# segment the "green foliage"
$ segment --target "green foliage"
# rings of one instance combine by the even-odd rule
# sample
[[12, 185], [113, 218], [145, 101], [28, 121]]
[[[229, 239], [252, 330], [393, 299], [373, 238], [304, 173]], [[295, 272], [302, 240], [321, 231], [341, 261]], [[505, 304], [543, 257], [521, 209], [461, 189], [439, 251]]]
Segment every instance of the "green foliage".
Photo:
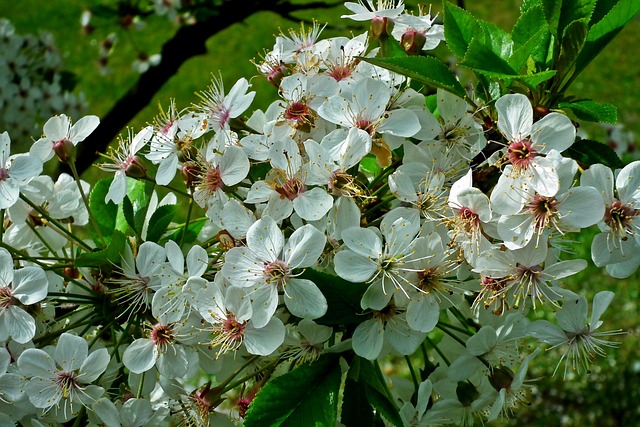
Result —
[[341, 368], [339, 362], [339, 356], [329, 354], [308, 365], [300, 365], [292, 371], [271, 380], [260, 390], [251, 404], [244, 420], [244, 427], [311, 426], [323, 427], [336, 425], [337, 417], [337, 409], [341, 377]]

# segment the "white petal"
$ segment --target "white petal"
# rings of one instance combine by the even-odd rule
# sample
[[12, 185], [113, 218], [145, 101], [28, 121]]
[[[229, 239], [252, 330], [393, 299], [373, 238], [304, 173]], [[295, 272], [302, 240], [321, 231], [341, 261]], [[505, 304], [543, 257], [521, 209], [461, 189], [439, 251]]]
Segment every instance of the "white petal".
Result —
[[501, 97], [497, 100], [495, 105], [498, 112], [498, 128], [505, 136], [509, 142], [515, 142], [523, 140], [530, 135], [533, 123], [533, 109], [529, 100], [524, 94], [508, 94]]
[[81, 367], [88, 355], [88, 343], [81, 337], [68, 333], [63, 333], [58, 340], [54, 354], [55, 361], [67, 372], [78, 369]]
[[285, 304], [291, 313], [296, 316], [302, 318], [315, 319], [321, 317], [326, 313], [328, 305], [324, 296], [317, 286], [311, 280], [301, 279], [289, 279], [286, 284], [284, 300]]
[[157, 357], [157, 350], [151, 339], [136, 339], [126, 349], [123, 355], [123, 364], [132, 372], [138, 374], [145, 372], [152, 368], [155, 365]]
[[369, 319], [359, 324], [354, 332], [352, 342], [353, 349], [356, 354], [369, 360], [375, 360], [381, 352], [384, 341], [384, 331], [382, 322], [373, 319]]
[[284, 236], [273, 218], [265, 216], [251, 226], [247, 233], [247, 245], [257, 258], [263, 261], [273, 261], [278, 260], [284, 245]]
[[260, 328], [255, 328], [250, 322], [245, 330], [244, 343], [247, 350], [250, 354], [265, 356], [269, 355], [275, 351], [284, 341], [285, 333], [285, 327], [281, 320], [276, 317], [272, 317], [264, 327]]
[[69, 133], [70, 139], [75, 146], [79, 142], [83, 141], [88, 136], [97, 128], [100, 122], [99, 118], [94, 115], [89, 115], [83, 117], [76, 122], [71, 129]]

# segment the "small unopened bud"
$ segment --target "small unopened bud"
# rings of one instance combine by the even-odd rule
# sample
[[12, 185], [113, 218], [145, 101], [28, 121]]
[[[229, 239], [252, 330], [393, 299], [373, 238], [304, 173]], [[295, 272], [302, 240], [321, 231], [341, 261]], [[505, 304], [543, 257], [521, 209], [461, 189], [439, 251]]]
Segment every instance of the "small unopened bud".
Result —
[[425, 45], [426, 41], [426, 37], [424, 33], [410, 29], [409, 29], [402, 35], [400, 43], [402, 47], [407, 54], [411, 55], [415, 55], [419, 53]]
[[469, 382], [458, 382], [456, 390], [456, 395], [461, 404], [466, 407], [470, 407], [473, 401], [474, 401], [479, 397], [479, 393], [474, 385]]
[[501, 367], [494, 369], [489, 377], [489, 381], [496, 391], [500, 391], [502, 389], [509, 389], [514, 379], [515, 375], [512, 370], [506, 367], [502, 366]]
[[62, 163], [67, 163], [71, 160], [74, 161], [76, 153], [76, 148], [72, 142], [68, 139], [64, 139], [54, 143], [53, 148], [54, 152]]
[[235, 247], [235, 239], [231, 236], [227, 230], [221, 230], [216, 236], [216, 240], [220, 243], [220, 247], [224, 250], [229, 250], [234, 247]]
[[543, 105], [537, 105], [533, 108], [534, 112], [534, 117], [535, 119], [539, 119], [545, 116], [550, 113], [550, 109], [547, 107]]
[[125, 169], [125, 175], [129, 177], [136, 178], [141, 178], [146, 176], [147, 169], [138, 156], [132, 156], [129, 160], [127, 167]]
[[384, 40], [388, 38], [392, 33], [395, 24], [393, 20], [385, 17], [376, 16], [371, 20], [370, 29], [370, 37], [374, 40], [379, 39]]

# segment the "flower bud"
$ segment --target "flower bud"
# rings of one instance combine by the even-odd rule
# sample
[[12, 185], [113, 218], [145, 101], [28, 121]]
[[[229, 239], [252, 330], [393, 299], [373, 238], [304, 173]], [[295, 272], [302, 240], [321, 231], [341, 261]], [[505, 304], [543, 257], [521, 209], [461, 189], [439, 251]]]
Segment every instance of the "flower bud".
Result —
[[456, 390], [456, 395], [461, 404], [466, 407], [470, 407], [473, 401], [479, 397], [479, 393], [476, 388], [472, 383], [468, 382], [462, 382], [462, 381], [458, 383]]
[[141, 178], [146, 176], [147, 169], [138, 156], [134, 156], [129, 159], [128, 164], [124, 171], [126, 176], [134, 178]]
[[61, 162], [66, 164], [70, 160], [74, 161], [76, 153], [76, 149], [74, 145], [71, 141], [67, 139], [62, 139], [64, 140], [56, 141], [53, 145], [53, 150]]
[[370, 29], [370, 35], [371, 39], [376, 40], [378, 39], [383, 40], [387, 39], [392, 33], [395, 24], [393, 20], [385, 17], [376, 16], [371, 20]]
[[500, 391], [502, 389], [509, 389], [514, 379], [515, 375], [512, 370], [507, 367], [502, 366], [494, 369], [489, 377], [489, 381], [496, 391]]
[[188, 189], [193, 189], [198, 181], [200, 175], [201, 169], [195, 162], [188, 162], [182, 166], [181, 171], [182, 175], [185, 185]]
[[410, 55], [415, 55], [419, 53], [425, 45], [426, 41], [426, 36], [422, 32], [416, 31], [412, 29], [408, 29], [401, 37], [401, 45], [405, 52]]

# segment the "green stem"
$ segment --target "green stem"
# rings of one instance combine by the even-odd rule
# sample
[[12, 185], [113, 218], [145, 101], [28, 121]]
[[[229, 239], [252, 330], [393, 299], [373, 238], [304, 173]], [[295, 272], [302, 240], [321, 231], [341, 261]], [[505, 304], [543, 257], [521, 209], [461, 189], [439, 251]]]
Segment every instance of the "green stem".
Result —
[[441, 326], [446, 327], [452, 330], [465, 334], [469, 336], [473, 336], [474, 334], [468, 330], [440, 321], [441, 322], [438, 322]]
[[145, 376], [145, 372], [142, 372], [140, 375], [140, 381], [138, 389], [136, 393], [136, 397], [137, 399], [141, 398], [142, 394], [143, 387], [144, 383]]
[[94, 250], [90, 247], [83, 241], [70, 232], [61, 224], [56, 220], [50, 217], [43, 209], [38, 206], [28, 198], [22, 194], [20, 194], [20, 198], [33, 208], [37, 212], [45, 219], [47, 220], [49, 224], [53, 224], [57, 228], [64, 233], [71, 239], [72, 239], [86, 250], [89, 251]]
[[445, 328], [444, 328], [439, 324], [437, 324], [436, 327], [446, 334], [448, 335], [459, 343], [464, 347], [466, 347], [466, 343], [451, 331]]
[[27, 225], [40, 241], [47, 249], [50, 253], [55, 254], [56, 252], [37, 230], [34, 225], [29, 222], [31, 221], [26, 221]]
[[280, 360], [281, 359], [277, 359], [261, 368], [247, 375], [232, 383], [229, 382], [258, 357], [253, 357], [244, 364], [239, 368], [226, 380], [219, 386], [223, 388], [222, 394], [223, 393], [236, 387], [244, 383], [248, 380], [255, 377], [257, 375], [262, 372], [267, 371], [275, 367]]
[[183, 245], [187, 230], [190, 220], [192, 214], [194, 201], [193, 198], [190, 198], [188, 208], [187, 215], [183, 230], [181, 235], [180, 242], [180, 246], [182, 247]]
[[33, 339], [33, 344], [38, 344], [42, 342], [58, 336], [67, 331], [93, 322], [92, 318], [94, 315], [93, 311], [92, 311], [81, 319], [75, 323], [64, 328], [60, 330], [47, 333], [40, 337]]
[[[164, 185], [161, 187], [167, 188], [167, 189], [172, 191], [172, 192], [180, 194], [186, 197], [191, 198], [190, 194], [186, 192], [169, 185]], [[145, 176], [141, 178], [140, 179], [152, 182], [156, 185], [156, 181], [152, 178], [147, 176]]]
[[442, 352], [436, 344], [435, 344], [427, 335], [426, 340], [431, 346], [438, 354], [443, 360], [447, 366], [450, 366], [451, 364], [447, 357]]
[[415, 390], [418, 390], [419, 386], [419, 382], [416, 375], [410, 359], [408, 355], [405, 355], [404, 357], [411, 375]]
[[106, 247], [106, 244], [98, 225], [93, 215], [89, 205], [89, 202], [83, 189], [81, 183], [79, 176], [76, 169], [74, 160], [68, 163], [72, 172], [74, 179], [75, 180], [83, 201], [85, 205], [91, 222], [103, 246]]

